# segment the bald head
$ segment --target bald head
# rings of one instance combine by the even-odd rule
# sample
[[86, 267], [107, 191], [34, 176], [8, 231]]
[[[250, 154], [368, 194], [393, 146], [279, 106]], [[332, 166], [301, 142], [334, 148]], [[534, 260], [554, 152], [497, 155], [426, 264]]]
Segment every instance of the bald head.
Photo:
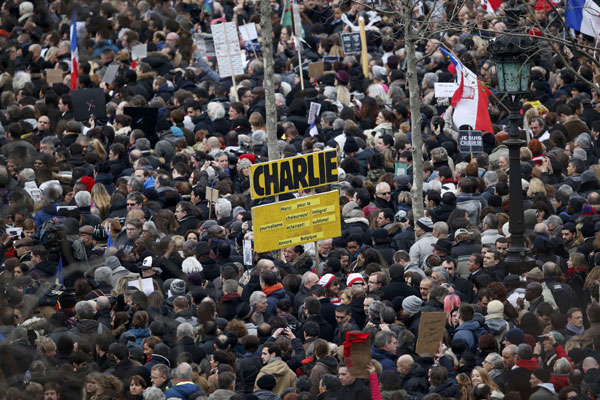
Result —
[[582, 367], [584, 374], [588, 370], [593, 368], [597, 370], [600, 366], [596, 359], [592, 357], [587, 357], [583, 360]]
[[312, 272], [306, 272], [302, 277], [302, 284], [308, 289], [309, 289], [314, 285], [319, 282], [319, 276]]

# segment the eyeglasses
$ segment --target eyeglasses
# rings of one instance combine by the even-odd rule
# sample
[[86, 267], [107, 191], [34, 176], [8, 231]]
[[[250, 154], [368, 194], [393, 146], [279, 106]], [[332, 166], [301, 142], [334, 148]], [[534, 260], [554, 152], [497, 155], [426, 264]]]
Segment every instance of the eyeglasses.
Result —
[[383, 195], [389, 195], [392, 193], [390, 192], [381, 192], [378, 194]]
[[132, 207], [137, 205], [137, 203], [127, 203], [127, 206], [131, 206]]

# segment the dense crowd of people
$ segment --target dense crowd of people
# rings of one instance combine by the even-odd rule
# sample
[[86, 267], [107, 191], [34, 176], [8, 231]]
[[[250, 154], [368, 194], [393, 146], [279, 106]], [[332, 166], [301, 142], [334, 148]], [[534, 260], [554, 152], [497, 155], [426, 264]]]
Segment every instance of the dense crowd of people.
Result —
[[[580, 52], [561, 48], [562, 54], [539, 36], [541, 27], [557, 37], [566, 30], [561, 23], [564, 2], [529, 1], [520, 23], [536, 40], [529, 92], [523, 96], [520, 134], [527, 142], [520, 150], [526, 244], [535, 263], [521, 276], [504, 263], [510, 244], [507, 111], [491, 98], [489, 110], [494, 132], [482, 132], [482, 153], [462, 153], [448, 98], [435, 97], [435, 83], [454, 81], [439, 45], [449, 49], [497, 94], [496, 66], [486, 47], [504, 28], [502, 4], [496, 14], [486, 13], [479, 3], [427, 2], [414, 10], [416, 23], [427, 17], [449, 25], [417, 43], [423, 141], [424, 216], [413, 213], [413, 154], [403, 31], [390, 16], [347, 1], [304, 0], [301, 4], [302, 60], [324, 63], [319, 77], [300, 68], [289, 3], [272, 1], [277, 121], [276, 151], [282, 158], [337, 148], [339, 183], [279, 196], [279, 201], [334, 190], [339, 191], [341, 236], [263, 253], [244, 253], [244, 246], [255, 238], [251, 208], [275, 202], [275, 197], [251, 199], [250, 166], [268, 160], [263, 60], [258, 47], [240, 40], [245, 73], [233, 79], [220, 77], [216, 58], [203, 54], [213, 24], [230, 21], [260, 25], [259, 2], [219, 2], [10, 0], [1, 2], [0, 13], [0, 227], [0, 399], [146, 399], [376, 400], [425, 399], [585, 400], [600, 397], [600, 219], [600, 118], [596, 68], [585, 51], [590, 39], [579, 35]], [[417, 353], [421, 316], [431, 311], [445, 314], [443, 338], [434, 354]], [[358, 55], [345, 55], [339, 33], [356, 31], [360, 15], [367, 26], [369, 73], [365, 77]], [[81, 99], [97, 87], [104, 93], [106, 114], [89, 112]], [[72, 75], [71, 15], [76, 15], [77, 73]], [[133, 61], [133, 46], [146, 43], [146, 55]], [[312, 102], [321, 105], [314, 122], [308, 119]], [[352, 346], [351, 337], [359, 337], [371, 347]], [[119, 65], [114, 79], [104, 79], [113, 64]], [[139, 124], [146, 116], [156, 116], [156, 124]], [[383, 11], [392, 9], [387, 1], [377, 5]]]

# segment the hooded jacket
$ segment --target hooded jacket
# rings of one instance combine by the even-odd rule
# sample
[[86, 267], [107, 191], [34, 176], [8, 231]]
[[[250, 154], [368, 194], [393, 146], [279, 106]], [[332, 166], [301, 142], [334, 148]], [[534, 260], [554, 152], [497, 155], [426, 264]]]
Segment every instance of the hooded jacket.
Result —
[[466, 341], [470, 349], [476, 349], [477, 346], [476, 339], [477, 341], [475, 332], [481, 327], [480, 323], [474, 320], [470, 320], [463, 323], [456, 328], [455, 334], [453, 340], [462, 339]]
[[411, 368], [405, 376], [399, 376], [399, 380], [402, 387], [407, 393], [415, 395], [422, 395], [427, 393], [428, 382], [427, 381], [427, 375], [425, 369], [419, 364], [415, 362], [411, 367]]
[[509, 327], [509, 325], [506, 320], [499, 318], [486, 319], [484, 326], [489, 332], [489, 333], [493, 334], [499, 344]]
[[554, 400], [559, 398], [555, 391], [553, 383], [542, 383], [537, 386], [537, 390], [528, 398], [531, 400]]
[[310, 372], [309, 377], [312, 383], [312, 387], [311, 394], [316, 397], [319, 393], [319, 382], [322, 375], [327, 374], [337, 375], [338, 369], [338, 363], [336, 359], [332, 356], [328, 356], [317, 360]]
[[254, 390], [258, 390], [256, 383], [262, 376], [268, 374], [273, 375], [276, 381], [276, 385], [272, 392], [279, 394], [280, 396], [285, 389], [294, 386], [297, 377], [296, 375], [281, 358], [278, 357], [273, 359], [267, 364], [262, 367], [256, 378]]

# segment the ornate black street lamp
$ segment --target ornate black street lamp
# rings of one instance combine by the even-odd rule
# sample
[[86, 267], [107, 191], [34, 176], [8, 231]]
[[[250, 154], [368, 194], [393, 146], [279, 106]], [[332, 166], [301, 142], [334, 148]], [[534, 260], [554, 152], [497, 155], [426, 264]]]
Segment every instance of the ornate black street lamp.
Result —
[[519, 18], [523, 11], [523, 5], [505, 9], [506, 15], [507, 33], [501, 35], [494, 40], [488, 48], [496, 64], [499, 91], [505, 96], [503, 102], [510, 111], [509, 116], [509, 139], [503, 142], [509, 149], [509, 185], [510, 195], [509, 228], [511, 236], [511, 241], [505, 261], [509, 273], [520, 274], [528, 271], [535, 266], [524, 241], [524, 220], [523, 193], [521, 181], [520, 154], [520, 148], [527, 143], [519, 138], [519, 123], [521, 119], [520, 112], [521, 107], [520, 102], [522, 96], [529, 91], [530, 63], [529, 58], [532, 52], [533, 42], [524, 31], [520, 30], [518, 24]]

